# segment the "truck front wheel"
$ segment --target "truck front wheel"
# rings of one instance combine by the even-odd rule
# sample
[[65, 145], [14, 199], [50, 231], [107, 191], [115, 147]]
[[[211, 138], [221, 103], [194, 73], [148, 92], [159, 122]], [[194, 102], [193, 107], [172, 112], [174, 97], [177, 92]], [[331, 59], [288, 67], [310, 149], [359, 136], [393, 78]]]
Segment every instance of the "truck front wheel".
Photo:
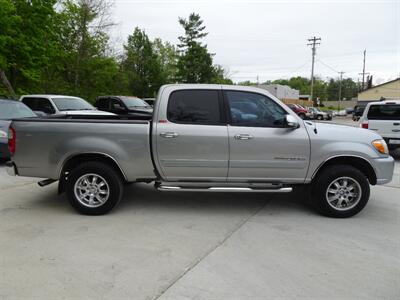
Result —
[[117, 203], [121, 200], [123, 192], [123, 186], [122, 181], [118, 173], [113, 168], [106, 164], [98, 162], [87, 162], [75, 168], [68, 174], [66, 191], [68, 199], [73, 208], [79, 212], [86, 215], [100, 215], [105, 214], [112, 210]]
[[326, 168], [319, 173], [312, 184], [311, 200], [317, 210], [326, 216], [338, 218], [343, 218], [350, 217], [360, 212], [365, 206], [369, 200], [370, 192], [369, 182], [364, 174], [354, 167], [347, 165], [335, 165]]

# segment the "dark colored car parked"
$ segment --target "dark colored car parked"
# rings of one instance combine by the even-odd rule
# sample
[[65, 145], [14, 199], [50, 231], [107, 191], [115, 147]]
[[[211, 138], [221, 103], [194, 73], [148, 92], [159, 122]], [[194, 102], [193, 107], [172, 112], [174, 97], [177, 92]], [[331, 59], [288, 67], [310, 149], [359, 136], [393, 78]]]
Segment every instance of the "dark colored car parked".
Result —
[[131, 96], [98, 96], [94, 106], [98, 109], [104, 111], [110, 112], [118, 115], [151, 116], [153, 111], [153, 107], [143, 100], [139, 98]]
[[24, 104], [18, 101], [4, 99], [0, 99], [0, 159], [9, 158], [8, 139], [8, 135], [9, 127], [11, 120], [17, 118], [36, 117], [37, 115], [29, 108]]
[[365, 106], [357, 106], [359, 105], [355, 106], [353, 111], [352, 116], [353, 121], [358, 121], [360, 119], [364, 112], [365, 108]]

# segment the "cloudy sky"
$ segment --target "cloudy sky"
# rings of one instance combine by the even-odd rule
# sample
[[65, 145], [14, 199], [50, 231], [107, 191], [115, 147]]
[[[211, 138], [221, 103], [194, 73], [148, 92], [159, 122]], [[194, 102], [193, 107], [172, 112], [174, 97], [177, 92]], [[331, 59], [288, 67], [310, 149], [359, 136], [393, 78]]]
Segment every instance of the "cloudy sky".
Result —
[[322, 37], [321, 45], [317, 48], [316, 75], [323, 77], [337, 77], [337, 71], [345, 71], [344, 76], [357, 80], [362, 69], [363, 50], [367, 49], [366, 71], [374, 75], [374, 83], [380, 83], [400, 76], [400, 0], [377, 0], [373, 1], [341, 0], [299, 0], [274, 0], [120, 0], [114, 0], [113, 19], [117, 24], [112, 34], [114, 42], [122, 44], [136, 26], [144, 29], [151, 38], [159, 37], [174, 44], [178, 42], [177, 37], [184, 32], [178, 22], [178, 17], [186, 17], [192, 12], [200, 13], [209, 34], [205, 39], [210, 51], [215, 53], [214, 61], [225, 68], [235, 82], [247, 80], [256, 81], [258, 75], [259, 82], [281, 78], [288, 78], [295, 75], [310, 76], [311, 62], [311, 49], [307, 45], [307, 39], [313, 36]]

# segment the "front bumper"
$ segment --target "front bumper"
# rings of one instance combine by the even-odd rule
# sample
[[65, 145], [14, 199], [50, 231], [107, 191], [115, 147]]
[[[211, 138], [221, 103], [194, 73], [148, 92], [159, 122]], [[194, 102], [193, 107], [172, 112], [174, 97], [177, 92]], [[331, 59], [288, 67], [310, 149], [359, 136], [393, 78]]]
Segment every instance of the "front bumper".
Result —
[[377, 180], [377, 184], [380, 185], [388, 183], [392, 180], [394, 171], [395, 162], [393, 158], [394, 157], [388, 156], [390, 157], [380, 158], [376, 158], [372, 160], [373, 164], [376, 174]]
[[6, 171], [8, 175], [13, 176], [17, 176], [18, 174], [16, 167], [14, 163], [10, 161], [6, 162]]

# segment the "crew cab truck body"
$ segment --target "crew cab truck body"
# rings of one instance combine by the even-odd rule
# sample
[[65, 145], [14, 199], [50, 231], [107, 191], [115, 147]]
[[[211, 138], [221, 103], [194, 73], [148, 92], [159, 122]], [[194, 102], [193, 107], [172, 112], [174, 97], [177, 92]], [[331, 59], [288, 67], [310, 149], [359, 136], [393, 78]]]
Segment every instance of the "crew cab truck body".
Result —
[[155, 182], [156, 189], [164, 191], [219, 192], [270, 192], [279, 193], [290, 192], [294, 186], [303, 185], [309, 187], [312, 202], [324, 215], [336, 217], [349, 217], [359, 212], [367, 203], [369, 196], [369, 185], [391, 182], [395, 160], [387, 154], [387, 145], [377, 133], [357, 128], [327, 124], [316, 124], [310, 121], [303, 121], [288, 107], [266, 91], [251, 87], [189, 84], [185, 85], [168, 85], [161, 87], [155, 104], [152, 121], [136, 120], [60, 119], [14, 120], [11, 126], [9, 144], [13, 154], [12, 161], [8, 165], [8, 174], [15, 175], [48, 178], [42, 185], [59, 180], [59, 192], [66, 191], [71, 205], [83, 214], [102, 214], [111, 210], [121, 199], [125, 182]]

